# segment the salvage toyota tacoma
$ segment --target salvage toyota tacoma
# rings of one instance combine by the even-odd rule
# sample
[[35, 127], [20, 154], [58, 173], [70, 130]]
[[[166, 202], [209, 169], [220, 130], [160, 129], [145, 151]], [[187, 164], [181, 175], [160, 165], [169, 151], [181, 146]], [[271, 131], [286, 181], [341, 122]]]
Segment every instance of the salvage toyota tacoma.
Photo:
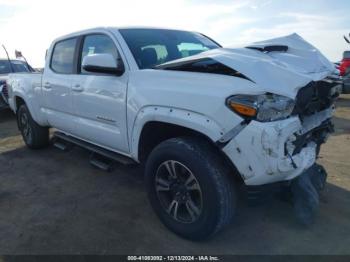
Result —
[[75, 33], [56, 39], [48, 50], [44, 72], [31, 74], [11, 74], [8, 81], [9, 103], [12, 109], [17, 115], [18, 125], [27, 147], [36, 149], [49, 145], [49, 128], [55, 128], [58, 137], [104, 154], [117, 155], [126, 163], [131, 162], [145, 164], [145, 179], [150, 203], [162, 222], [172, 231], [183, 237], [195, 240], [212, 236], [230, 222], [236, 210], [237, 195], [244, 187], [250, 196], [257, 197], [264, 189], [275, 185], [291, 193], [297, 216], [301, 222], [308, 223], [313, 219], [319, 200], [319, 191], [324, 187], [327, 174], [321, 166], [315, 163], [321, 146], [333, 130], [331, 120], [334, 109], [334, 102], [340, 91], [335, 67], [319, 51], [296, 34], [255, 43], [242, 48], [223, 48], [216, 42], [203, 34], [178, 30], [143, 28], [98, 28]]

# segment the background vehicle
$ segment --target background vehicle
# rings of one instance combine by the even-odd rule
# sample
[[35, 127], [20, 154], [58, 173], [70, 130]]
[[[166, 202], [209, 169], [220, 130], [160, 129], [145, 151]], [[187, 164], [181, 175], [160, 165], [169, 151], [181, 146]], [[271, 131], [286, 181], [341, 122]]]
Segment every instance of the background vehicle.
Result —
[[350, 51], [345, 51], [343, 54], [343, 58], [339, 66], [340, 74], [343, 78], [343, 93], [347, 93], [346, 94], [350, 93]]
[[[344, 51], [342, 61], [341, 61], [339, 66], [340, 74], [343, 78], [343, 93], [348, 94], [350, 93], [350, 51]], [[349, 45], [350, 43], [349, 39], [345, 36], [344, 35], [344, 39]], [[350, 34], [349, 35], [350, 37]]]
[[34, 71], [26, 62], [19, 60], [11, 60], [11, 65], [8, 59], [0, 59], [0, 110], [7, 108], [8, 108], [8, 93], [6, 81], [9, 73], [30, 72], [34, 72]]
[[322, 189], [326, 180], [326, 172], [315, 163], [321, 144], [325, 142], [332, 129], [331, 119], [334, 108], [333, 103], [339, 93], [338, 83], [334, 79], [335, 67], [319, 51], [295, 34], [252, 44], [246, 48], [226, 49], [202, 34], [177, 30], [133, 28], [98, 28], [75, 33], [56, 39], [49, 49], [43, 74], [11, 74], [9, 78], [9, 102], [12, 109], [17, 115], [18, 125], [27, 146], [34, 149], [45, 147], [49, 141], [49, 127], [58, 129], [56, 137], [85, 147], [93, 151], [126, 163], [145, 163], [145, 178], [150, 201], [155, 211], [164, 224], [177, 234], [190, 239], [201, 239], [212, 235], [229, 223], [235, 212], [237, 185], [243, 185], [256, 196], [260, 189], [273, 184], [286, 186], [293, 194], [295, 210], [300, 221], [309, 224], [318, 205], [318, 190]]

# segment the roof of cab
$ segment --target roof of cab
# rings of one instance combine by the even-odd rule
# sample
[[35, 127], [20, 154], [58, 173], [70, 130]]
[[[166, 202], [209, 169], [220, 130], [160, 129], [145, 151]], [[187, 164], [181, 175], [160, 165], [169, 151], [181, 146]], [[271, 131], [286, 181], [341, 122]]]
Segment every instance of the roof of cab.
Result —
[[126, 26], [124, 27], [99, 27], [82, 30], [70, 33], [59, 37], [54, 40], [53, 42], [56, 42], [65, 39], [77, 36], [82, 34], [86, 34], [98, 31], [102, 31], [111, 32], [116, 31], [122, 29], [157, 29], [170, 30], [187, 31], [185, 30], [170, 28], [153, 27], [141, 26]]

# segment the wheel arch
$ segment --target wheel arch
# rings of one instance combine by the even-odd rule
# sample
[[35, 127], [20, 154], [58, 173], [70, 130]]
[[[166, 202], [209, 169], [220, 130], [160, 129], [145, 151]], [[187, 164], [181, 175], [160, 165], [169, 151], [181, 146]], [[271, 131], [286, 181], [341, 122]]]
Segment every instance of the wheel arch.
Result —
[[14, 98], [14, 111], [17, 112], [20, 106], [24, 104], [26, 104], [27, 106], [27, 104], [23, 97], [19, 95], [15, 95]]
[[[136, 119], [132, 131], [131, 144], [132, 154], [133, 158], [139, 162], [144, 162], [155, 147], [162, 142], [168, 139], [176, 137], [196, 137], [208, 141], [216, 152], [221, 155], [224, 160], [230, 167], [233, 173], [237, 174], [237, 177], [241, 178], [236, 168], [223, 151], [219, 148], [215, 142], [222, 136], [223, 131], [215, 121], [209, 118], [191, 111], [159, 107], [151, 107], [143, 110]], [[158, 113], [154, 114], [155, 110]], [[153, 116], [150, 115], [152, 111]]]
[[39, 124], [43, 126], [48, 126], [48, 124], [46, 120], [44, 118], [42, 114], [39, 110], [40, 110], [40, 106], [38, 105], [33, 105], [30, 100], [25, 98], [26, 96], [20, 93], [17, 93], [17, 92], [13, 94], [13, 104], [12, 109], [16, 114], [20, 106], [24, 104], [27, 106], [30, 113], [33, 119]]
[[[213, 119], [204, 115], [188, 110], [159, 106], [148, 106], [140, 109], [133, 122], [130, 129], [131, 131], [129, 135], [131, 154], [135, 160], [139, 160], [139, 147], [143, 132], [151, 126], [161, 128], [166, 126], [173, 127], [182, 132], [186, 131], [198, 134], [208, 139], [212, 142], [217, 141], [224, 133], [224, 131], [217, 122]], [[161, 130], [155, 129], [155, 132]]]

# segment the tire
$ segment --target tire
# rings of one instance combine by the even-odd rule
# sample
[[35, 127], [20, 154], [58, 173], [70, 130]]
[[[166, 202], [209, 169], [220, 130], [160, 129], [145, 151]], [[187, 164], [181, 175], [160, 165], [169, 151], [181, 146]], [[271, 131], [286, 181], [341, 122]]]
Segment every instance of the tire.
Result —
[[19, 108], [17, 112], [17, 121], [19, 129], [21, 132], [24, 141], [27, 146], [32, 149], [38, 149], [43, 148], [49, 145], [49, 128], [38, 125], [33, 119], [31, 115], [29, 110], [25, 104], [22, 104]]
[[[173, 232], [185, 238], [193, 240], [200, 240], [208, 238], [212, 236], [230, 222], [236, 208], [236, 191], [233, 183], [233, 179], [229, 179], [231, 174], [229, 169], [214, 147], [208, 142], [199, 138], [187, 137], [181, 138], [173, 138], [165, 141], [158, 145], [151, 153], [147, 161], [145, 171], [145, 177], [149, 200], [154, 210], [162, 222]], [[176, 176], [170, 174], [175, 172], [169, 171], [174, 166]]]

